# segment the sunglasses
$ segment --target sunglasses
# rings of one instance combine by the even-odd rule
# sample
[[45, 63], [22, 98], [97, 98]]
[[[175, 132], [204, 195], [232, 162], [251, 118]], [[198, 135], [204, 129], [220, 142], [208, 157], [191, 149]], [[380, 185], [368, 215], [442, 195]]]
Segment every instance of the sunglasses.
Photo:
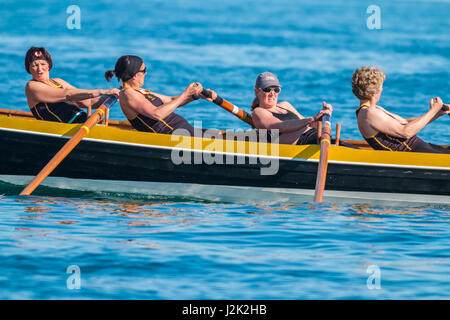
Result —
[[139, 70], [138, 73], [143, 72], [141, 73], [146, 73], [146, 66], [143, 70]]
[[280, 93], [281, 89], [280, 87], [268, 87], [260, 90], [262, 90], [262, 91], [266, 93], [270, 93], [272, 90], [276, 93]]

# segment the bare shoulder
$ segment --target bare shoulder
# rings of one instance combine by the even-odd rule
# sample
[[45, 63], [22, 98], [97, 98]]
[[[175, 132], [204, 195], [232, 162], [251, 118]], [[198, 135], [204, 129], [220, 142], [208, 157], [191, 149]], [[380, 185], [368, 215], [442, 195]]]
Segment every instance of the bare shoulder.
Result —
[[129, 88], [125, 88], [120, 91], [119, 98], [132, 98], [140, 95], [139, 94], [139, 93], [134, 90], [135, 89]]
[[139, 93], [135, 90], [131, 88], [125, 88], [120, 91], [119, 95], [119, 99], [123, 105], [124, 104], [130, 106], [130, 107], [135, 106], [141, 103], [141, 102], [146, 99]]
[[128, 87], [125, 87], [127, 88], [123, 88], [121, 91], [121, 94], [131, 94], [129, 93], [134, 92], [136, 91]]
[[127, 117], [131, 116], [132, 111], [130, 110], [133, 110], [133, 105], [137, 103], [133, 102], [136, 101], [135, 93], [136, 93], [133, 89], [127, 88], [120, 90], [119, 97], [120, 106]]
[[169, 101], [172, 100], [173, 97], [154, 92], [155, 91], [149, 91], [150, 93], [151, 94], [163, 100], [164, 101], [166, 101], [168, 99]]
[[27, 82], [25, 86], [25, 93], [28, 98], [31, 98], [33, 92], [35, 88], [33, 82], [36, 82], [31, 80]]
[[388, 111], [384, 108], [378, 105], [376, 105], [375, 108], [379, 110], [387, 112], [385, 111]]
[[129, 100], [133, 93], [131, 92], [135, 90], [133, 90], [129, 88], [125, 88], [121, 90], [119, 94], [119, 100], [121, 103], [129, 101]]
[[51, 79], [59, 83], [63, 82], [64, 83], [68, 83], [68, 82], [60, 78], [53, 78]]
[[252, 112], [252, 115], [259, 117], [263, 117], [268, 115], [272, 115], [269, 111], [264, 108], [260, 107], [256, 107]]
[[32, 82], [31, 80], [27, 82], [25, 86], [25, 90], [26, 92], [30, 90], [30, 87], [33, 85], [29, 83]]
[[384, 114], [384, 112], [385, 111], [381, 110], [375, 106], [376, 107], [361, 108], [359, 112], [359, 114], [366, 116], [380, 116]]
[[358, 120], [368, 123], [372, 125], [376, 123], [385, 123], [391, 119], [392, 119], [392, 117], [388, 115], [384, 109], [380, 109], [376, 107], [368, 107], [370, 108], [365, 108], [361, 109], [358, 115]]
[[52, 78], [52, 80], [60, 84], [65, 88], [75, 88], [75, 87], [71, 85], [71, 84], [64, 80], [60, 78]]
[[287, 101], [282, 101], [278, 103], [279, 106], [286, 109], [293, 111], [294, 110], [296, 111], [295, 107], [290, 103]]
[[299, 112], [292, 104], [287, 101], [283, 101], [279, 103], [279, 106], [283, 108], [292, 112], [301, 118], [303, 117]]
[[32, 80], [28, 81], [25, 87], [25, 92], [27, 95], [32, 94], [36, 94], [34, 93], [39, 92], [46, 89], [46, 85], [38, 81], [37, 81]]
[[279, 103], [279, 107], [280, 106], [291, 111], [295, 113], [298, 113], [298, 111], [290, 102], [286, 101], [283, 101]]
[[39, 81], [29, 80], [26, 85], [25, 88], [29, 90], [32, 90], [36, 88], [42, 87], [42, 83], [38, 82]]

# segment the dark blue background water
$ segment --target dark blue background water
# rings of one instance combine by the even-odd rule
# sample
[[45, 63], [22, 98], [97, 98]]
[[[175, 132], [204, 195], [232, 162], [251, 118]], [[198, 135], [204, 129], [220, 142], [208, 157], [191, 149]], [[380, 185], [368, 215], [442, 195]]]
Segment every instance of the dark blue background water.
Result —
[[[217, 299], [342, 299], [450, 298], [449, 235], [449, 206], [428, 206], [419, 208], [361, 205], [315, 205], [302, 202], [295, 206], [261, 206], [202, 202], [179, 198], [142, 198], [116, 194], [69, 192], [45, 188], [30, 198], [17, 197], [20, 188], [2, 182], [0, 204], [0, 299], [97, 298], [138, 299]], [[355, 68], [368, 64], [380, 66], [387, 74], [381, 105], [405, 117], [421, 115], [427, 111], [429, 98], [437, 96], [449, 102], [450, 44], [450, 3], [446, 1], [207, 1], [2, 1], [0, 6], [0, 108], [28, 110], [23, 88], [29, 77], [23, 67], [24, 53], [32, 45], [45, 46], [53, 55], [52, 77], [60, 77], [81, 88], [108, 88], [117, 84], [105, 82], [103, 75], [122, 54], [139, 54], [150, 67], [144, 87], [168, 95], [179, 94], [190, 82], [198, 81], [247, 111], [253, 97], [254, 80], [259, 73], [268, 70], [277, 74], [283, 86], [280, 98], [289, 101], [305, 116], [312, 116], [325, 100], [334, 106], [333, 122], [342, 122], [342, 137], [361, 140], [353, 112], [358, 103], [351, 91], [351, 74]], [[245, 124], [211, 103], [200, 100], [178, 110], [190, 121], [200, 121], [208, 128], [247, 128]], [[450, 144], [449, 117], [436, 121], [421, 131], [420, 136], [430, 142]], [[81, 290], [70, 290], [66, 285], [66, 268], [75, 264], [81, 268]], [[81, 10], [81, 30], [69, 30], [66, 25], [68, 5], [77, 4]], [[366, 8], [373, 4], [381, 8], [381, 30], [368, 30]], [[377, 265], [381, 271], [381, 289], [369, 290], [367, 267]], [[112, 112], [112, 118], [125, 120], [117, 106]]]

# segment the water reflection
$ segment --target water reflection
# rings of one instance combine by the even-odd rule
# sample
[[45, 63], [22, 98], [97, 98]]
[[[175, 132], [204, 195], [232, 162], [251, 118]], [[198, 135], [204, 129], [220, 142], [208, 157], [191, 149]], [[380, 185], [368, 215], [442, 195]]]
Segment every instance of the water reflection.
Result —
[[383, 217], [376, 217], [379, 216], [383, 216], [387, 215], [389, 216], [406, 215], [410, 214], [415, 215], [425, 214], [424, 210], [420, 208], [401, 208], [387, 207], [389, 206], [383, 207], [375, 207], [369, 204], [355, 204], [348, 207], [347, 206], [348, 214], [354, 217], [371, 220], [379, 220]]
[[[304, 219], [305, 215], [309, 219], [333, 220], [339, 217], [355, 221], [376, 222], [388, 218], [429, 215], [434, 212], [423, 208], [378, 206], [369, 203], [347, 204], [325, 203], [302, 203], [298, 205], [266, 205], [250, 206], [231, 204], [189, 202], [182, 205], [178, 203], [165, 201], [155, 202], [133, 201], [112, 201], [91, 199], [87, 200], [50, 197], [14, 197], [15, 202], [26, 205], [24, 209], [25, 216], [20, 217], [27, 219], [46, 219], [47, 224], [65, 226], [82, 225], [89, 216], [97, 216], [101, 219], [109, 219], [114, 216], [120, 217], [119, 224], [128, 227], [134, 233], [150, 233], [173, 232], [191, 226], [215, 225], [219, 226], [223, 219], [235, 220], [241, 223], [250, 223], [254, 225], [263, 220], [253, 218], [268, 216], [272, 223], [279, 221], [287, 222]], [[450, 217], [448, 210], [446, 215], [440, 216], [443, 220]], [[375, 227], [366, 224], [365, 228]]]
[[[120, 221], [130, 227], [147, 227], [134, 230], [132, 232], [145, 233], [172, 232], [181, 227], [194, 224], [198, 224], [201, 219], [194, 217], [198, 212], [189, 210], [185, 208], [175, 207], [174, 203], [168, 202], [151, 203], [137, 202], [115, 202], [100, 200], [89, 200], [43, 197], [18, 197], [14, 199], [18, 203], [27, 205], [24, 209], [24, 213], [27, 213], [26, 218], [47, 218], [52, 221], [47, 223], [62, 225], [74, 225], [79, 223], [83, 223], [83, 219], [88, 215], [110, 216], [113, 215], [127, 219]], [[175, 227], [170, 230], [165, 228], [162, 230], [162, 225], [172, 225]], [[71, 217], [78, 218], [75, 220], [66, 218], [66, 212], [71, 212]], [[32, 214], [33, 213], [40, 213], [40, 215]], [[149, 229], [148, 227], [157, 227]]]

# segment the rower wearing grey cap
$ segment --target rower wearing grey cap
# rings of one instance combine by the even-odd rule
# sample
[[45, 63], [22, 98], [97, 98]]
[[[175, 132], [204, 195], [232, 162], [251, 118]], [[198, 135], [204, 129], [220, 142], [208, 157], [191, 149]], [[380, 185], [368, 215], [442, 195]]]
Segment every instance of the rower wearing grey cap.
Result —
[[264, 72], [260, 74], [259, 74], [256, 80], [256, 82], [255, 86], [259, 88], [277, 87], [281, 88], [281, 86], [277, 77], [272, 73], [268, 72]]
[[332, 115], [332, 106], [323, 101], [323, 109], [319, 110], [313, 117], [304, 117], [287, 101], [278, 102], [278, 96], [281, 91], [281, 86], [277, 76], [269, 72], [263, 72], [257, 76], [254, 90], [255, 92], [255, 97], [252, 103], [252, 117], [254, 125], [258, 129], [279, 130], [279, 141], [272, 141], [284, 144], [296, 144], [300, 145], [309, 144], [317, 144], [317, 121], [325, 114]]

